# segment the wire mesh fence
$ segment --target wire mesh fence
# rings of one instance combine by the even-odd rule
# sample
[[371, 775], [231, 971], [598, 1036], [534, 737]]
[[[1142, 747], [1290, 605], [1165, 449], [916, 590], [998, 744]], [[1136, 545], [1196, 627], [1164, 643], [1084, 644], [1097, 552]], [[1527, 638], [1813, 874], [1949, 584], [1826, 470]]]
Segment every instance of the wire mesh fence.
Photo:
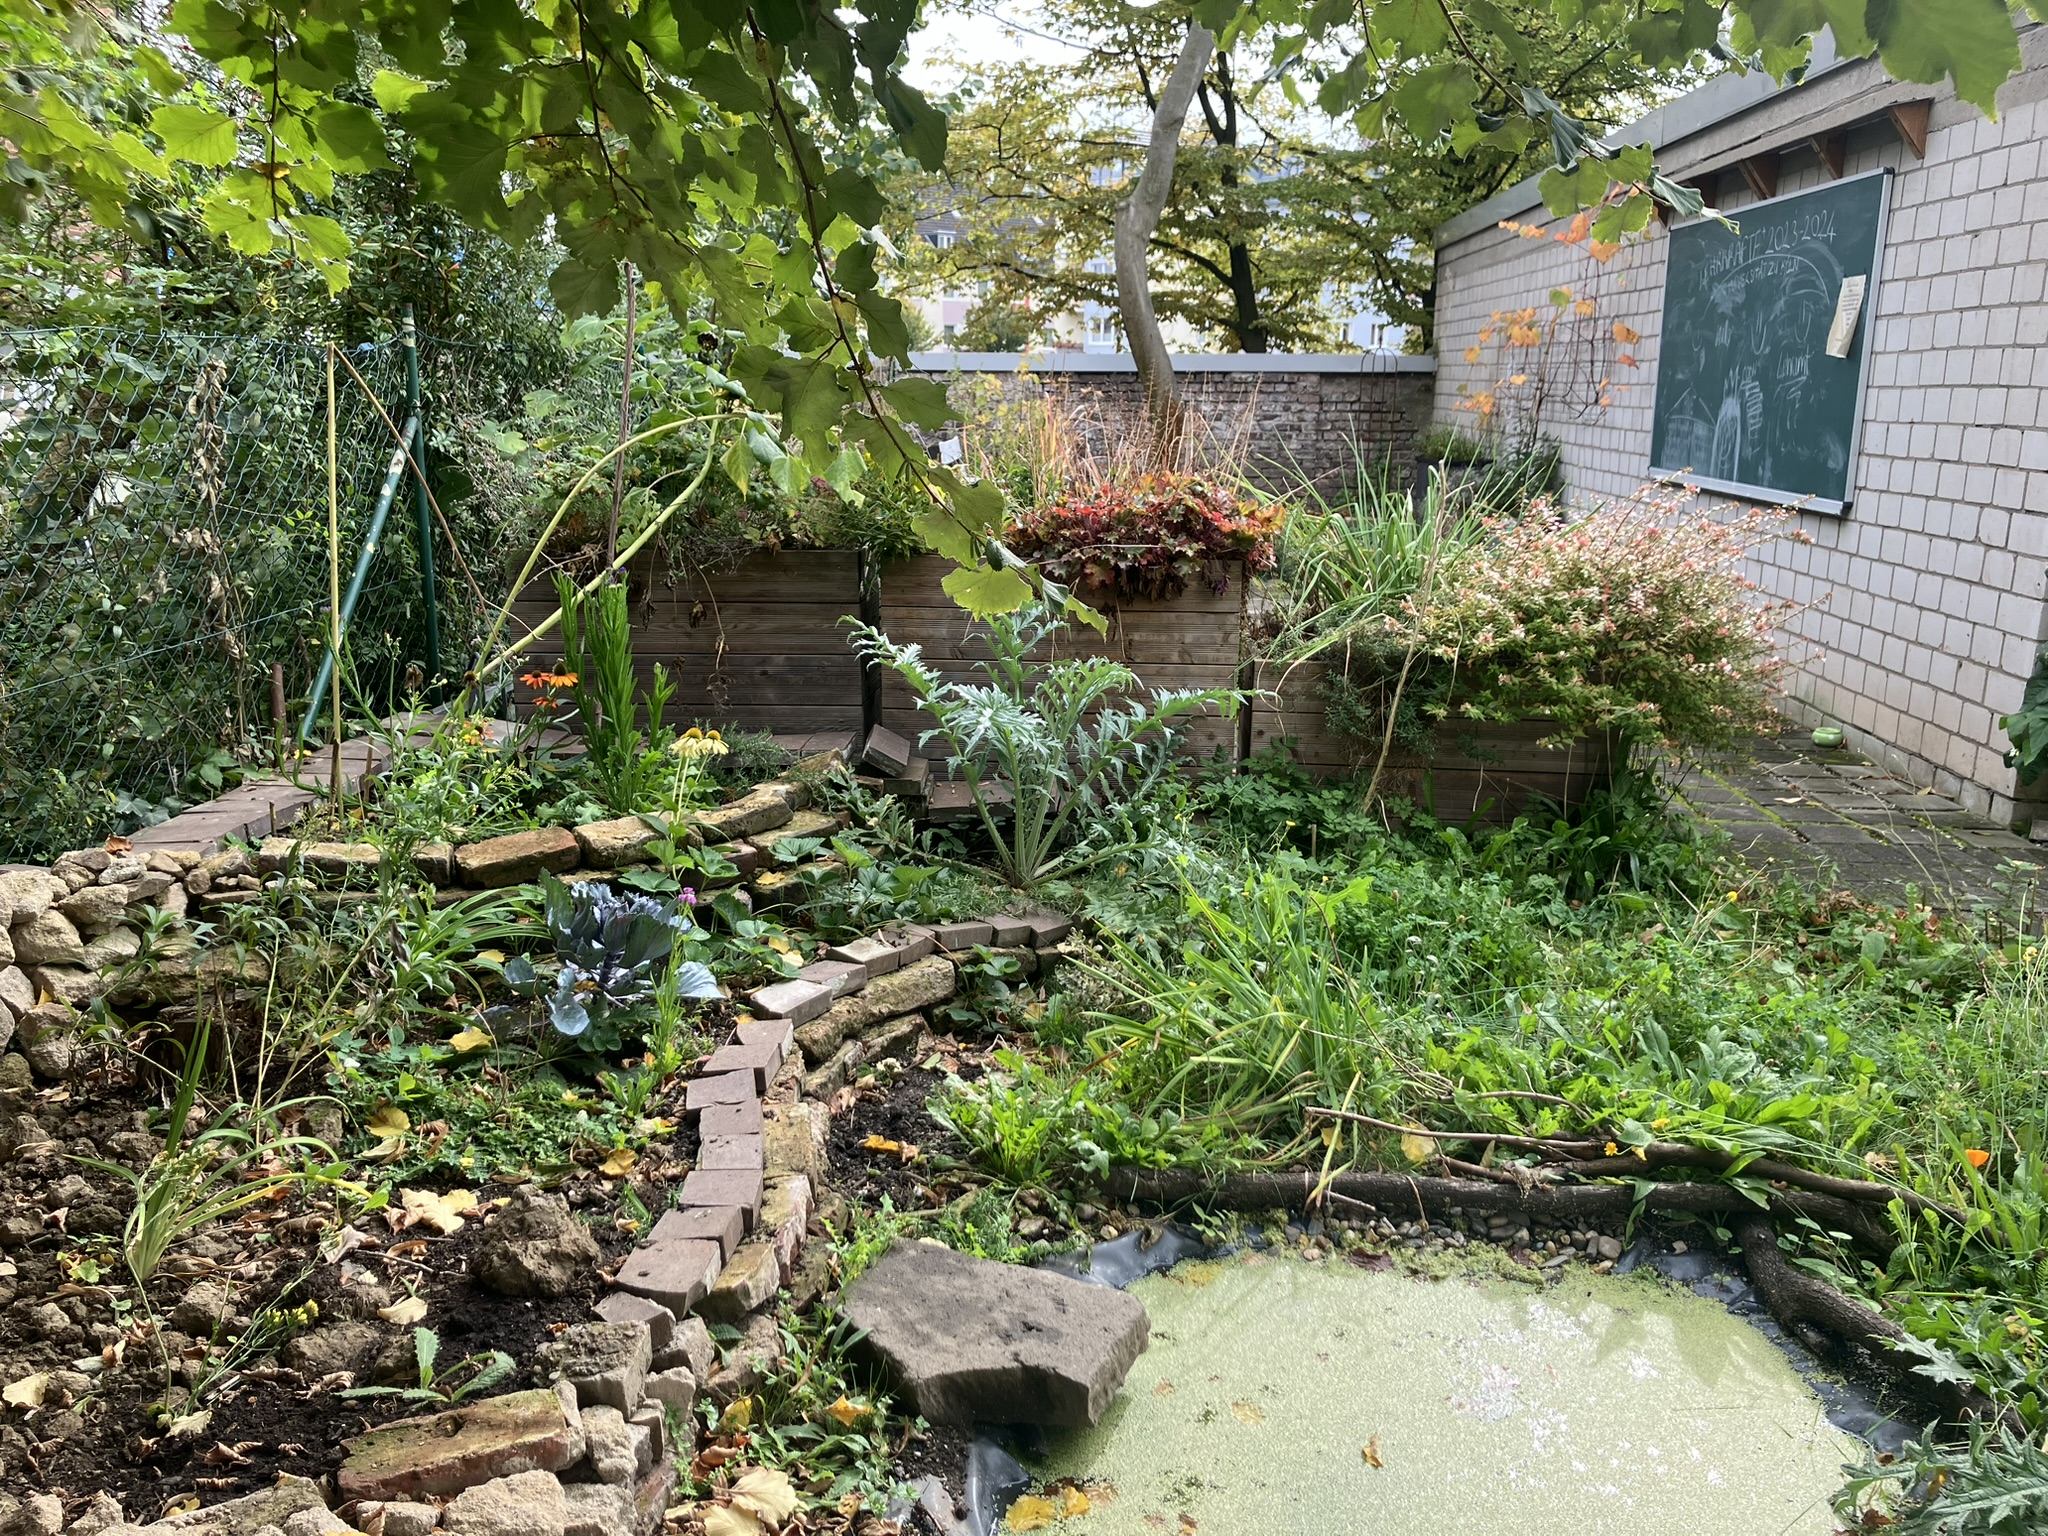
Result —
[[[294, 339], [75, 329], [0, 332], [0, 859], [34, 859], [155, 818], [208, 794], [235, 762], [264, 756], [266, 743], [293, 735], [325, 642], [329, 598], [325, 347]], [[387, 704], [423, 682], [425, 604], [408, 505], [398, 506], [349, 627], [344, 671], [351, 707]], [[342, 572], [353, 562], [396, 439], [389, 422], [406, 420], [404, 357], [396, 339], [347, 353], [361, 384], [340, 369], [337, 402]], [[475, 626], [474, 590], [462, 580], [441, 581], [443, 656], [458, 671]], [[428, 341], [421, 349], [429, 393], [459, 394], [461, 349]], [[281, 667], [287, 718], [274, 719], [272, 669]]]

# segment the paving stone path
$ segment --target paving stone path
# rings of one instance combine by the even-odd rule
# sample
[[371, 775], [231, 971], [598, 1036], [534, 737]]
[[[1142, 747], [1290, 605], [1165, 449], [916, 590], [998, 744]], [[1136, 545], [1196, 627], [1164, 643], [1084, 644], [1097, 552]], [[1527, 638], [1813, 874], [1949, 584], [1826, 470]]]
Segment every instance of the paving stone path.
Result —
[[1807, 732], [1787, 726], [1783, 733], [1668, 770], [1668, 777], [1691, 812], [1730, 835], [1735, 853], [1753, 867], [1884, 900], [1902, 899], [1910, 888], [1921, 902], [1951, 913], [1999, 914], [2038, 927], [2043, 874], [2048, 872], [2048, 847], [1991, 824], [1951, 799], [1893, 775], [1854, 750], [1816, 748]]

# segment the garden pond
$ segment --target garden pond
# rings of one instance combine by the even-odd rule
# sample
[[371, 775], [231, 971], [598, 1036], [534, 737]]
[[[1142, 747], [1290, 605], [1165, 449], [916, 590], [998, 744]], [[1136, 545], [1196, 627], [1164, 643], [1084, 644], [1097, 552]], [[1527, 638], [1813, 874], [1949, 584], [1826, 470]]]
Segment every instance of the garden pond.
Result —
[[1568, 1529], [1609, 1536], [1683, 1530], [1698, 1536], [1832, 1532], [1830, 1499], [1861, 1446], [1830, 1421], [1826, 1404], [1773, 1340], [1715, 1300], [1676, 1287], [1651, 1272], [1605, 1276], [1575, 1267], [1554, 1285], [1518, 1283], [1478, 1265], [1419, 1273], [1249, 1254], [1187, 1263], [1131, 1285], [1152, 1316], [1152, 1341], [1101, 1426], [1054, 1436], [1034, 1468], [1051, 1486], [1060, 1531], [1076, 1536], [1147, 1536], [1162, 1531], [1454, 1533]]

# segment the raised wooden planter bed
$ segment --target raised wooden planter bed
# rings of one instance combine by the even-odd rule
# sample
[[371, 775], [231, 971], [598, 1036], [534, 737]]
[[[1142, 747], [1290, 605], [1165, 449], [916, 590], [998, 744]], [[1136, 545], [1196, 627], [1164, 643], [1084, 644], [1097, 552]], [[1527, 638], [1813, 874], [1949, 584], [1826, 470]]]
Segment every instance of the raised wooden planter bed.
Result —
[[[1561, 748], [1541, 746], [1541, 739], [1555, 732], [1554, 721], [1533, 720], [1502, 724], [1448, 721], [1437, 733], [1436, 749], [1424, 755], [1395, 744], [1380, 773], [1379, 793], [1408, 799], [1446, 821], [1504, 825], [1540, 798], [1570, 809], [1581, 805], [1593, 791], [1611, 787], [1626, 752], [1611, 734], [1590, 737]], [[1313, 774], [1336, 775], [1373, 767], [1378, 755], [1376, 746], [1328, 731], [1319, 688], [1325, 669], [1321, 663], [1306, 663], [1281, 676], [1275, 669], [1261, 669], [1260, 686], [1278, 695], [1278, 705], [1263, 698], [1253, 712], [1252, 751], [1265, 751], [1291, 738], [1294, 759]]]
[[[1238, 685], [1244, 592], [1242, 565], [1233, 560], [1224, 593], [1198, 583], [1170, 601], [1130, 603], [1115, 607], [1094, 600], [1110, 621], [1105, 636], [1077, 623], [1070, 626], [1045, 649], [1045, 655], [1107, 655], [1127, 663], [1150, 688], [1230, 688]], [[896, 642], [921, 644], [926, 661], [949, 679], [973, 680], [975, 662], [987, 658], [987, 648], [976, 638], [987, 630], [951, 601], [940, 585], [953, 564], [939, 556], [888, 563], [882, 570], [880, 627]], [[907, 687], [891, 672], [882, 680], [880, 724], [914, 742], [936, 722], [915, 708]], [[1190, 728], [1187, 750], [1205, 759], [1220, 750], [1234, 760], [1237, 751], [1238, 723], [1213, 714]], [[943, 744], [937, 742], [922, 750], [931, 757], [944, 756]]]
[[[636, 652], [643, 678], [664, 663], [678, 686], [669, 725], [698, 722], [836, 742], [877, 723], [915, 743], [932, 724], [894, 673], [882, 673], [864, 711], [862, 674], [844, 620], [862, 614], [860, 559], [853, 551], [758, 552], [726, 572], [674, 571], [643, 558], [629, 572]], [[1370, 759], [1358, 742], [1328, 732], [1317, 687], [1324, 669], [1313, 662], [1283, 674], [1273, 667], [1245, 668], [1244, 571], [1233, 561], [1223, 593], [1198, 583], [1170, 601], [1099, 605], [1110, 620], [1106, 636], [1074, 624], [1047, 645], [1046, 654], [1108, 654], [1128, 664], [1149, 687], [1230, 689], [1246, 681], [1280, 696], [1255, 698], [1247, 721], [1212, 715], [1188, 731], [1190, 755], [1233, 761], [1292, 737], [1297, 761], [1314, 774], [1348, 774]], [[1539, 796], [1570, 808], [1611, 782], [1621, 757], [1614, 742], [1597, 739], [1560, 751], [1535, 744], [1552, 729], [1545, 721], [1502, 726], [1446, 726], [1436, 751], [1423, 756], [1396, 748], [1380, 776], [1382, 793], [1407, 797], [1451, 821], [1511, 819]], [[929, 556], [887, 563], [879, 572], [879, 600], [868, 607], [893, 640], [921, 645], [926, 660], [948, 678], [968, 679], [987, 651], [979, 638], [987, 629], [954, 604], [941, 587], [952, 563]], [[514, 607], [515, 625], [537, 625], [555, 606], [552, 585], [535, 583]], [[552, 635], [534, 648], [533, 665], [557, 666], [560, 642]], [[944, 756], [942, 743], [918, 749], [928, 758]]]
[[[859, 559], [853, 551], [761, 551], [726, 571], [675, 570], [644, 555], [628, 568], [636, 660], [644, 684], [656, 663], [664, 664], [678, 688], [667, 719], [671, 726], [705, 723], [780, 733], [855, 732], [863, 725], [860, 667], [841, 619], [859, 613]], [[553, 583], [535, 582], [514, 605], [511, 633], [522, 633], [543, 621], [556, 607]], [[563, 651], [557, 633], [536, 644], [530, 660], [543, 668], [558, 665]]]

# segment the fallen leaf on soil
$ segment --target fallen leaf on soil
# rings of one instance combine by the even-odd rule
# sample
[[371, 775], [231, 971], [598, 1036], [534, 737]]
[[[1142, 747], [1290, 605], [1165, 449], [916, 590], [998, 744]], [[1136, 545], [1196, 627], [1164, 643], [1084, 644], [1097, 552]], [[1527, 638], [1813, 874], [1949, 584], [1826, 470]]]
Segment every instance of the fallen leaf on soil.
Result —
[[1077, 1517], [1089, 1513], [1092, 1506], [1089, 1497], [1077, 1487], [1067, 1486], [1060, 1491], [1060, 1513], [1063, 1518]]
[[766, 1529], [760, 1521], [749, 1512], [725, 1506], [712, 1506], [703, 1512], [703, 1527], [705, 1536], [760, 1536]]
[[[1419, 1164], [1430, 1160], [1437, 1153], [1434, 1140], [1423, 1135], [1403, 1134], [1399, 1139], [1400, 1151], [1410, 1162]], [[1419, 1132], [1427, 1129], [1415, 1121], [1405, 1122], [1411, 1131]]]
[[800, 1500], [788, 1475], [778, 1470], [754, 1467], [742, 1474], [733, 1486], [731, 1497], [733, 1508], [744, 1510], [766, 1524], [778, 1526], [799, 1508]]
[[36, 1373], [11, 1383], [0, 1392], [0, 1397], [8, 1405], [27, 1408], [36, 1408], [42, 1405], [49, 1383], [49, 1373]]
[[203, 1409], [196, 1412], [175, 1418], [166, 1425], [166, 1434], [172, 1438], [196, 1438], [204, 1432], [211, 1420], [211, 1409]]
[[464, 1053], [490, 1045], [493, 1039], [489, 1032], [474, 1025], [459, 1032], [450, 1038], [448, 1044], [458, 1052]]
[[410, 1326], [421, 1321], [428, 1312], [427, 1302], [416, 1296], [409, 1296], [389, 1306], [377, 1309], [377, 1315], [386, 1322], [401, 1326]]
[[851, 1086], [841, 1088], [834, 1093], [828, 1103], [828, 1113], [833, 1118], [838, 1118], [849, 1112], [858, 1101], [859, 1095], [858, 1089]]
[[736, 1399], [725, 1408], [719, 1420], [718, 1429], [723, 1433], [747, 1429], [751, 1424], [754, 1406], [752, 1397], [742, 1397]]
[[123, 853], [132, 851], [134, 847], [133, 841], [126, 837], [117, 834], [108, 836], [103, 845], [104, 851], [111, 853]]
[[1174, 1384], [1169, 1380], [1162, 1380], [1155, 1385], [1154, 1394], [1160, 1396], [1171, 1395], [1176, 1390]]
[[1249, 1425], [1261, 1424], [1266, 1420], [1263, 1411], [1253, 1404], [1241, 1401], [1231, 1403], [1231, 1412], [1239, 1421]]
[[1382, 1469], [1384, 1465], [1381, 1453], [1379, 1436], [1373, 1435], [1362, 1449], [1362, 1457], [1366, 1464], [1375, 1469]]
[[851, 1401], [843, 1394], [824, 1411], [844, 1426], [850, 1427], [872, 1411], [868, 1405]]
[[410, 1127], [409, 1117], [401, 1110], [389, 1104], [374, 1110], [365, 1123], [366, 1130], [380, 1139], [363, 1156], [366, 1162], [387, 1162], [395, 1159], [403, 1150], [405, 1133]]
[[1058, 1517], [1058, 1510], [1051, 1500], [1035, 1495], [1026, 1494], [1012, 1503], [1005, 1518], [1006, 1527], [1012, 1532], [1029, 1532], [1045, 1528]]
[[871, 1135], [863, 1141], [862, 1146], [864, 1150], [897, 1156], [906, 1165], [916, 1160], [920, 1155], [920, 1149], [914, 1144], [901, 1142], [877, 1135]]
[[629, 1171], [637, 1161], [637, 1153], [631, 1148], [617, 1148], [612, 1151], [600, 1165], [599, 1171], [609, 1177], [621, 1177]]
[[426, 1190], [405, 1189], [400, 1192], [402, 1205], [399, 1211], [386, 1210], [386, 1218], [395, 1231], [418, 1225], [427, 1225], [443, 1235], [453, 1235], [461, 1231], [464, 1225], [462, 1213], [475, 1210], [478, 1205], [474, 1193], [466, 1189], [454, 1189], [444, 1194]]

